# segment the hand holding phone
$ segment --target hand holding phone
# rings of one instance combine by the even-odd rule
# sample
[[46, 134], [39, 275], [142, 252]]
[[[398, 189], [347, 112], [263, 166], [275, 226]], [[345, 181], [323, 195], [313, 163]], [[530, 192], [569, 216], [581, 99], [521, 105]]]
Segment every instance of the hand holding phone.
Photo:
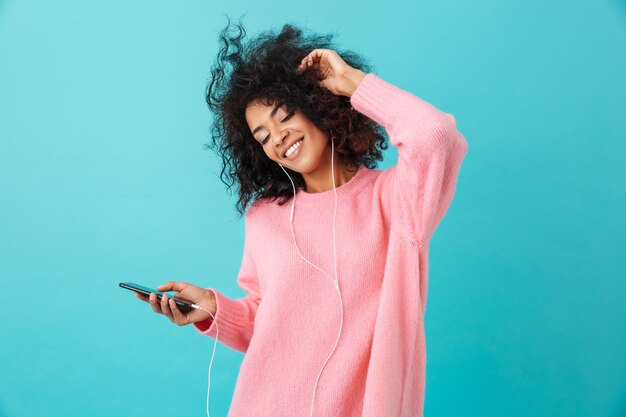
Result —
[[[180, 326], [202, 321], [213, 318], [210, 314], [203, 310], [194, 308], [193, 306], [200, 306], [208, 311], [215, 316], [217, 308], [214, 292], [185, 282], [171, 282], [158, 286], [156, 290], [133, 283], [119, 283], [120, 287], [126, 288], [135, 292], [136, 296], [141, 300], [149, 303], [154, 312], [165, 315], [174, 323]], [[165, 293], [169, 291], [177, 291], [177, 295], [171, 296]]]

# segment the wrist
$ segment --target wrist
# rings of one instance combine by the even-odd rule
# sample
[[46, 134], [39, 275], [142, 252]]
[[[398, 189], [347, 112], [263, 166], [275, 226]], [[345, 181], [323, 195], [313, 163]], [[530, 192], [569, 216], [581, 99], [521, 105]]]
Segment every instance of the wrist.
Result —
[[197, 304], [202, 307], [208, 310], [214, 315], [215, 315], [217, 306], [216, 303], [216, 297], [212, 290], [206, 290], [204, 295], [200, 301], [195, 304]]
[[352, 68], [346, 73], [345, 77], [347, 81], [347, 90], [345, 94], [347, 97], [351, 97], [354, 92], [358, 87], [358, 86], [363, 79], [365, 77], [366, 73], [358, 69]]

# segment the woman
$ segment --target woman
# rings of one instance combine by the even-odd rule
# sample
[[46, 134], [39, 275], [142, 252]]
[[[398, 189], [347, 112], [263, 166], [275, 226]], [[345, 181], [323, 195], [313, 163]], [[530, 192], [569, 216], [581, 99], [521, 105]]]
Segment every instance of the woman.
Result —
[[[177, 295], [204, 308], [184, 314], [165, 296], [159, 304], [154, 295], [142, 299], [179, 326], [192, 323], [199, 332], [215, 338], [235, 350], [245, 353], [229, 412], [230, 416], [415, 416], [423, 414], [426, 353], [423, 322], [427, 291], [428, 252], [430, 237], [451, 203], [461, 163], [467, 151], [467, 142], [457, 130], [454, 117], [378, 77], [355, 53], [335, 51], [328, 36], [305, 36], [300, 29], [286, 24], [278, 35], [266, 31], [245, 48], [241, 43], [245, 30], [230, 38], [226, 29], [220, 37], [224, 43], [207, 92], [207, 102], [216, 116], [213, 129], [213, 146], [218, 146], [228, 178], [239, 186], [238, 212], [245, 213], [245, 245], [237, 281], [247, 296], [232, 300], [213, 288], [206, 289], [184, 282], [169, 282], [157, 288], [161, 291], [178, 291]], [[385, 170], [374, 169], [386, 146], [385, 133], [398, 151], [398, 164]], [[226, 64], [233, 66], [230, 75], [225, 70]]]

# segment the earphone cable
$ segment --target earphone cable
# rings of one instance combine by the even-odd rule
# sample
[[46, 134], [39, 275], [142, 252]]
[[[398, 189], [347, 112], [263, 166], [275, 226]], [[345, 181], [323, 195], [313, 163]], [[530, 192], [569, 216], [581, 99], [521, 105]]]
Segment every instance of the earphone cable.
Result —
[[212, 365], [219, 336], [219, 327], [214, 315], [207, 309], [203, 307], [196, 304], [192, 304], [192, 307], [206, 312], [211, 316], [216, 327], [216, 336], [213, 350], [208, 371], [208, 383], [206, 403], [206, 411], [207, 417], [210, 417], [209, 406], [210, 387], [211, 377], [210, 379]]
[[335, 351], [342, 331], [343, 321], [344, 316], [343, 309], [343, 304], [339, 285], [337, 277], [336, 240], [335, 232], [336, 228], [335, 223], [336, 219], [337, 201], [337, 196], [334, 173], [334, 142], [331, 138], [332, 153], [331, 160], [331, 171], [333, 186], [335, 197], [335, 205], [333, 221], [333, 246], [334, 256], [335, 276], [334, 280], [323, 270], [306, 259], [299, 250], [295, 237], [295, 233], [293, 227], [293, 217], [296, 200], [296, 195], [295, 184], [287, 172], [281, 164], [279, 164], [291, 181], [294, 192], [294, 199], [291, 210], [290, 218], [291, 228], [294, 244], [300, 257], [320, 271], [329, 278], [337, 290], [339, 297], [341, 312], [340, 326], [337, 338], [334, 346], [330, 354], [324, 363], [317, 377], [313, 392], [310, 413], [310, 417], [312, 417], [313, 413], [316, 389], [319, 379], [326, 364]]

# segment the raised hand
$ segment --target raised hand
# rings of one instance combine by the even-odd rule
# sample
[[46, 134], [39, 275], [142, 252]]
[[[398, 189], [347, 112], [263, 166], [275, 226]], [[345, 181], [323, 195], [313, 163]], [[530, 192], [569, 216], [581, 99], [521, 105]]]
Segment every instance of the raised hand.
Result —
[[366, 74], [362, 71], [354, 68], [347, 64], [339, 55], [336, 51], [328, 49], [315, 49], [302, 59], [300, 64], [296, 69], [296, 73], [301, 73], [306, 70], [311, 69], [317, 72], [321, 77], [320, 85], [336, 95], [341, 95], [350, 97]]

